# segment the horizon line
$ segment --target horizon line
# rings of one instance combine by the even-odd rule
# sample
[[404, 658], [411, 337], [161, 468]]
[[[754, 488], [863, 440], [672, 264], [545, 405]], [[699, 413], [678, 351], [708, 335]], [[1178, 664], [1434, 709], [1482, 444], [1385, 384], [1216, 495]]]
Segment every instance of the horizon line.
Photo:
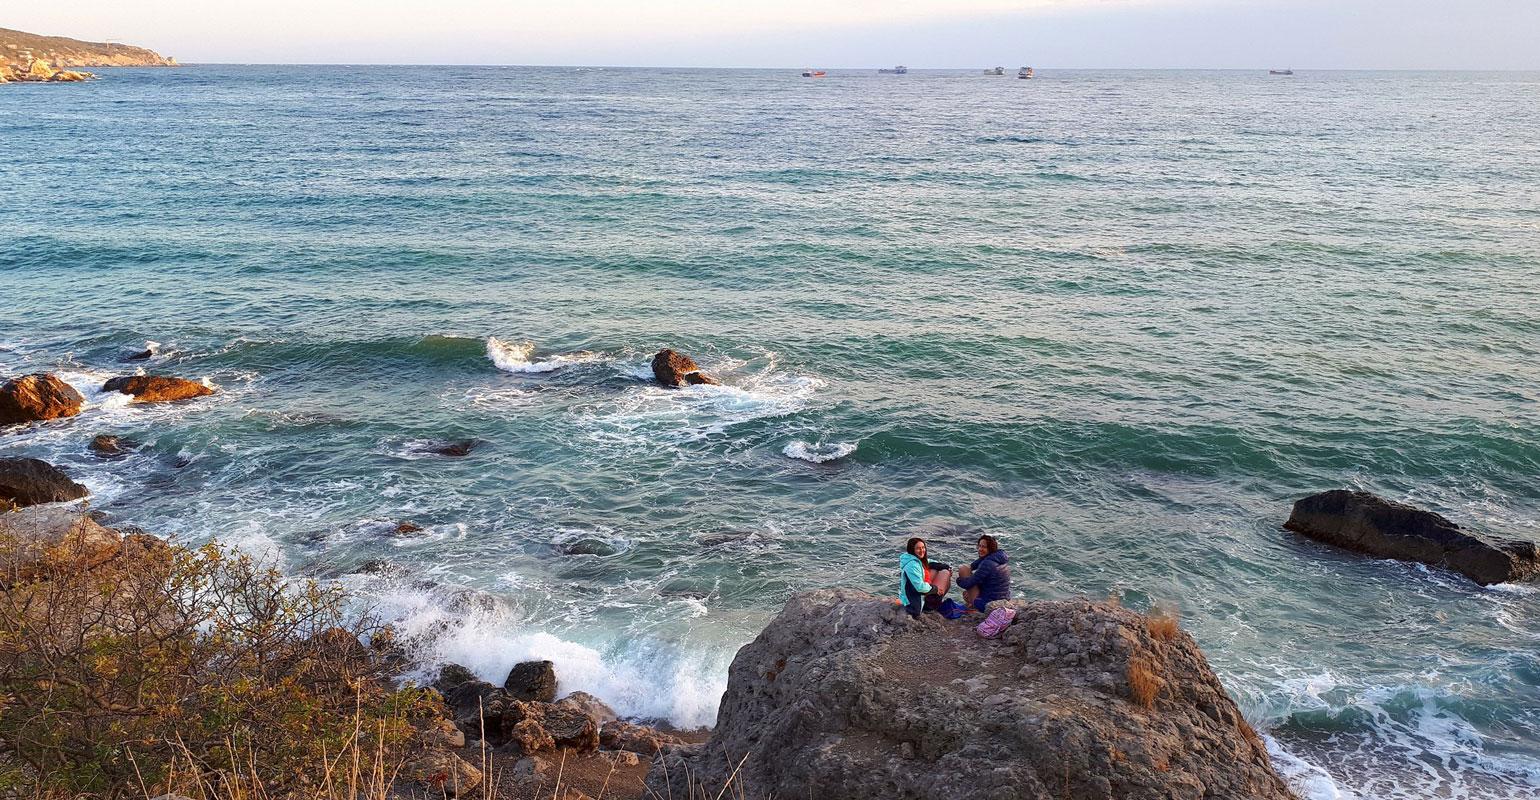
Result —
[[[271, 62], [249, 61], [179, 61], [175, 66], [281, 66], [304, 67], [484, 67], [550, 69], [632, 69], [775, 71], [796, 71], [806, 69], [847, 72], [889, 69], [897, 65], [857, 66], [710, 66], [688, 65], [568, 64], [534, 64], [495, 62]], [[1076, 71], [1171, 71], [1250, 72], [1284, 69], [1312, 72], [1470, 72], [1523, 73], [1540, 72], [1540, 67], [1524, 68], [1434, 67], [1300, 67], [1291, 65], [1248, 67], [1179, 67], [1171, 66], [1111, 67], [1019, 65], [1008, 69], [1030, 66], [1037, 70]], [[903, 65], [912, 71], [960, 72], [988, 69], [993, 67], [918, 67]], [[100, 68], [143, 68], [142, 66], [96, 65]]]

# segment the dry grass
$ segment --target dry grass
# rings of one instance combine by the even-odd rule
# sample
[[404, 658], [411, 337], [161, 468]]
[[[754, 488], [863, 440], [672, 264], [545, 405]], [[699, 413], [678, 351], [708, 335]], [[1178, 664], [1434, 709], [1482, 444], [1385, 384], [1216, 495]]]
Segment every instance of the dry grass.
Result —
[[1146, 629], [1151, 638], [1158, 641], [1167, 642], [1175, 640], [1180, 632], [1179, 614], [1173, 609], [1158, 606], [1152, 609], [1146, 620]]
[[1156, 668], [1151, 660], [1143, 656], [1136, 656], [1130, 660], [1127, 669], [1127, 678], [1129, 685], [1131, 700], [1146, 708], [1153, 708], [1155, 700], [1166, 684], [1158, 675]]

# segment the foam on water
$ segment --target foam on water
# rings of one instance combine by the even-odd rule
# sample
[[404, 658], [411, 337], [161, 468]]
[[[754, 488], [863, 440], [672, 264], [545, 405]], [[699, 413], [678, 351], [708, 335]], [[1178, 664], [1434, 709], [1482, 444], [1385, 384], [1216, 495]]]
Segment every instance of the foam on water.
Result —
[[857, 443], [851, 442], [835, 442], [826, 444], [820, 441], [811, 443], [799, 440], [787, 444], [782, 451], [785, 456], [817, 464], [825, 463], [843, 458], [857, 451]]
[[488, 337], [486, 344], [487, 354], [497, 368], [506, 372], [518, 374], [539, 374], [552, 372], [570, 366], [592, 363], [604, 359], [600, 354], [585, 352], [552, 355], [540, 361], [530, 361], [535, 349], [533, 342], [506, 343], [495, 337]]

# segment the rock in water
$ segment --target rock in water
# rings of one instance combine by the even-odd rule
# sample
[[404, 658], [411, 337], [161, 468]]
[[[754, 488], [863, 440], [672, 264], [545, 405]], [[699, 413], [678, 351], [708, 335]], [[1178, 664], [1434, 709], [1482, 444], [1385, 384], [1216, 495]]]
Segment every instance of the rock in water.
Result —
[[691, 796], [685, 781], [698, 782], [714, 797], [738, 769], [728, 794], [750, 798], [818, 796], [819, 800], [933, 800], [939, 793], [976, 800], [1168, 800], [1174, 798], [1289, 800], [1294, 797], [1272, 767], [1264, 743], [1243, 719], [1191, 638], [1176, 630], [1153, 630], [1145, 616], [1115, 606], [1084, 601], [1024, 602], [1014, 624], [998, 639], [980, 639], [969, 624], [929, 615], [914, 621], [890, 600], [838, 589], [797, 594], [757, 639], [737, 652], [712, 737], [704, 746], [673, 749], [655, 761], [647, 779], [650, 796]]
[[89, 449], [99, 457], [105, 459], [119, 458], [130, 454], [136, 445], [132, 442], [113, 435], [104, 435], [96, 435], [89, 445]]
[[553, 663], [547, 660], [522, 662], [514, 666], [505, 680], [504, 689], [512, 698], [523, 701], [534, 701], [549, 703], [556, 698], [557, 683]]
[[1412, 561], [1454, 570], [1483, 585], [1520, 580], [1540, 574], [1540, 555], [1534, 542], [1485, 538], [1471, 533], [1438, 514], [1387, 500], [1363, 491], [1332, 490], [1298, 500], [1284, 528], [1323, 542], [1370, 555]]
[[115, 391], [133, 396], [136, 402], [166, 402], [194, 398], [213, 394], [214, 390], [200, 383], [185, 379], [166, 376], [143, 375], [116, 377], [108, 380], [103, 387], [103, 391]]
[[719, 381], [703, 372], [693, 359], [670, 349], [663, 349], [654, 356], [651, 366], [655, 380], [662, 385], [675, 387], [679, 386], [704, 384], [719, 385]]
[[67, 474], [55, 467], [41, 460], [29, 458], [0, 458], [0, 502], [7, 502], [18, 507], [74, 500], [86, 497], [90, 492], [85, 487], [71, 480]]
[[0, 385], [0, 425], [16, 424], [74, 416], [78, 414], [84, 401], [83, 396], [68, 384], [51, 374], [39, 373], [16, 378]]

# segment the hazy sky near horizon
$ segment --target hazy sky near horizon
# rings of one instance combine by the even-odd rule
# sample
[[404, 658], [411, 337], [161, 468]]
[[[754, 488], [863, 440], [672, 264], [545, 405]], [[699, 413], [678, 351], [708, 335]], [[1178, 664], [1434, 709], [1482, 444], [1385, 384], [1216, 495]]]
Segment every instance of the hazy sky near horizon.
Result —
[[0, 25], [35, 33], [140, 44], [188, 62], [289, 63], [394, 63], [796, 67], [867, 67], [903, 63], [916, 67], [954, 68], [1030, 64], [1046, 67], [1255, 68], [1540, 69], [1540, 0], [766, 0], [735, 2], [704, 0], [434, 0], [222, 0], [74, 0], [64, 3], [22, 5], [0, 14]]

